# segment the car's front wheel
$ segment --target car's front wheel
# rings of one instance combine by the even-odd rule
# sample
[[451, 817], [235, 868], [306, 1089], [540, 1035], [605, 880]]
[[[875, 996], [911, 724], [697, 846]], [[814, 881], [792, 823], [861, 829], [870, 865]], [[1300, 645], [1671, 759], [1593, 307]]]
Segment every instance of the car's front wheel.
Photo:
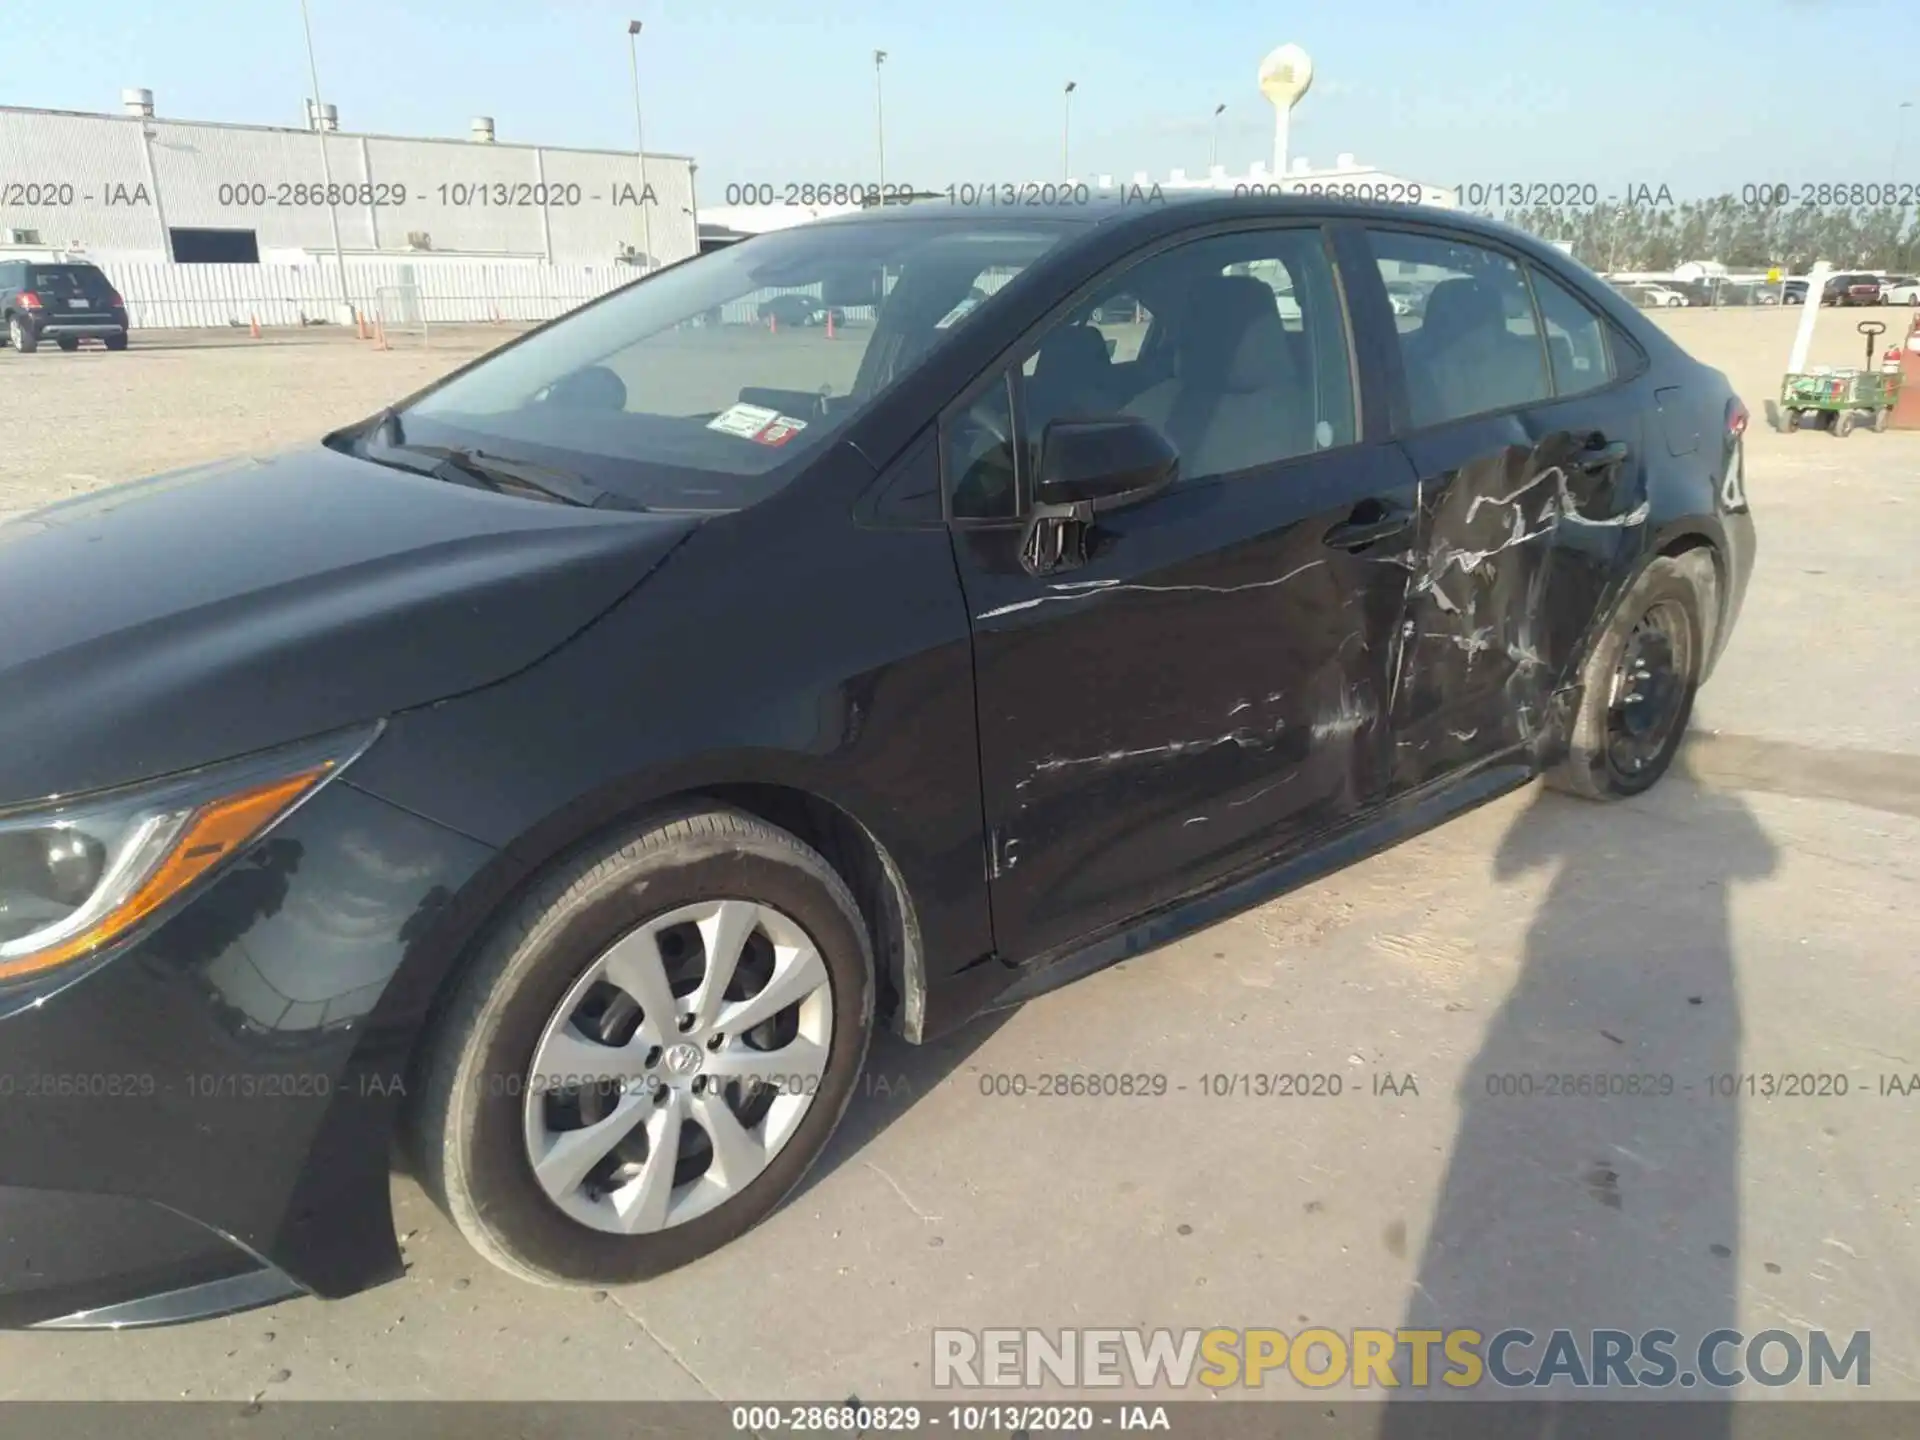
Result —
[[423, 1181], [469, 1241], [490, 1261], [526, 1279], [557, 1285], [607, 1285], [638, 1282], [692, 1261], [732, 1240], [774, 1211], [822, 1151], [855, 1089], [874, 1019], [872, 946], [851, 892], [825, 860], [794, 836], [740, 812], [714, 808], [637, 828], [561, 866], [505, 916], [458, 985], [431, 1039], [412, 1136]]
[[1619, 799], [1645, 792], [1665, 774], [1684, 736], [1706, 660], [1703, 585], [1712, 593], [1713, 562], [1703, 551], [1679, 557], [1659, 557], [1650, 562], [1626, 593], [1591, 652], [1583, 671], [1582, 701], [1573, 721], [1566, 758], [1546, 777], [1553, 787], [1591, 799]]

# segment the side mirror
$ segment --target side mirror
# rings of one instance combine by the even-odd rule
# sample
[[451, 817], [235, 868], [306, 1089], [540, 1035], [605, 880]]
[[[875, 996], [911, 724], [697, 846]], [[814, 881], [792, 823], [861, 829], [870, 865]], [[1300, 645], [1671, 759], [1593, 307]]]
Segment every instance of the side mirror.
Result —
[[1043, 436], [1035, 500], [1040, 507], [1088, 506], [1091, 514], [1146, 500], [1170, 484], [1178, 473], [1179, 454], [1156, 426], [1135, 416], [1115, 415], [1106, 417], [1057, 419], [1048, 424]]
[[1048, 424], [1042, 438], [1040, 468], [1035, 497], [1021, 542], [1021, 562], [1030, 574], [1043, 575], [1088, 563], [1094, 515], [1146, 500], [1168, 486], [1178, 474], [1178, 453], [1157, 427], [1138, 417], [1118, 415], [1109, 417], [1060, 419]]

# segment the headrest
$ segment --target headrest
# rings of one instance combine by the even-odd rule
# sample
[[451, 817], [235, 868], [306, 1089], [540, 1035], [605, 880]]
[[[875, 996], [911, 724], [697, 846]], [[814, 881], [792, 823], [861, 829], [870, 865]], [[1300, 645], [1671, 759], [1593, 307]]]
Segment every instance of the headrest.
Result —
[[1425, 308], [1421, 331], [1434, 342], [1447, 343], [1473, 332], [1506, 333], [1506, 309], [1498, 293], [1479, 280], [1463, 277], [1444, 281], [1430, 292]]
[[1275, 293], [1266, 283], [1252, 276], [1207, 276], [1194, 283], [1188, 293], [1187, 315], [1182, 330], [1178, 366], [1184, 382], [1216, 385], [1225, 391], [1242, 392], [1260, 389], [1292, 377], [1292, 352], [1278, 311]]
[[1097, 330], [1081, 325], [1072, 325], [1055, 330], [1042, 343], [1036, 355], [1035, 374], [1036, 378], [1059, 371], [1070, 374], [1085, 372], [1089, 368], [1105, 368], [1110, 362], [1105, 339]]

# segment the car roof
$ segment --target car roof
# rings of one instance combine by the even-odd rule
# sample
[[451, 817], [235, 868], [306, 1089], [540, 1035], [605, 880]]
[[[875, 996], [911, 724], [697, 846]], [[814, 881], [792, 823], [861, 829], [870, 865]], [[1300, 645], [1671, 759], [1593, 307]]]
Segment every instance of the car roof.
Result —
[[1176, 206], [1191, 224], [1248, 219], [1345, 220], [1370, 223], [1415, 223], [1477, 233], [1508, 244], [1523, 242], [1528, 250], [1539, 251], [1545, 243], [1504, 222], [1459, 209], [1317, 194], [1241, 195], [1215, 190], [1164, 190], [1154, 186], [1128, 184], [1111, 196], [1098, 191], [1089, 203], [1009, 204], [996, 201], [976, 205], [956, 204], [936, 198], [833, 215], [809, 223], [830, 226], [901, 224], [965, 217], [1011, 229], [1024, 222], [1075, 223], [1106, 232], [1131, 225], [1155, 229], [1153, 218]]

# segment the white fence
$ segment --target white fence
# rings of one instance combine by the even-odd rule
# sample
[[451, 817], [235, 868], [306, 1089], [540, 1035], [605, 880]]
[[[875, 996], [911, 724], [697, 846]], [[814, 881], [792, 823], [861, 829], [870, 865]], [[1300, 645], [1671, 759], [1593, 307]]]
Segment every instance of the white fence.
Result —
[[[354, 307], [372, 317], [377, 291], [388, 310], [394, 308], [397, 291], [404, 313], [384, 316], [389, 323], [543, 322], [641, 277], [642, 271], [632, 266], [566, 266], [472, 262], [347, 262], [347, 294]], [[100, 265], [126, 302], [131, 328], [286, 326], [337, 321], [343, 308], [338, 268], [330, 264], [213, 264], [123, 263], [107, 261]]]

